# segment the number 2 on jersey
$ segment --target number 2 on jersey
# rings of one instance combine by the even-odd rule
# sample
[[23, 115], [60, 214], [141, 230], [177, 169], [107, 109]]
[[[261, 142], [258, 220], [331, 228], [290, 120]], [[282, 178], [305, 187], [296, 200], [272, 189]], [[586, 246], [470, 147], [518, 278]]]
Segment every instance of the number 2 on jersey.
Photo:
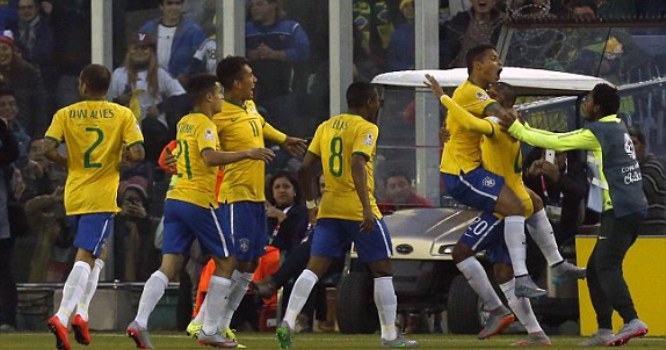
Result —
[[84, 165], [84, 168], [101, 168], [102, 164], [91, 161], [91, 156], [93, 151], [101, 144], [104, 139], [104, 134], [102, 130], [96, 127], [88, 127], [84, 130], [87, 132], [96, 133], [97, 139], [93, 143], [84, 153], [83, 161]]
[[331, 174], [336, 177], [340, 177], [342, 175], [343, 167], [343, 159], [342, 157], [343, 145], [341, 137], [337, 136], [332, 138], [330, 147], [331, 155], [329, 158], [329, 169]]

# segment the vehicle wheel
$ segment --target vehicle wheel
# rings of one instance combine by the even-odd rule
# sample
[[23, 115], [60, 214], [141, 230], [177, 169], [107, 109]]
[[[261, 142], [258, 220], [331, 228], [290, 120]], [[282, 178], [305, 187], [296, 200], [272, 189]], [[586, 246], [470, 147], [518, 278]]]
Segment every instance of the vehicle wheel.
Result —
[[345, 276], [338, 288], [337, 298], [337, 317], [339, 328], [341, 333], [350, 334], [370, 334], [375, 332], [379, 327], [377, 309], [374, 302], [373, 295], [373, 280], [368, 273], [360, 271], [354, 271]]
[[448, 295], [447, 318], [448, 326], [451, 333], [458, 334], [477, 334], [481, 328], [481, 316], [482, 306], [477, 294], [471, 287], [463, 275], [458, 275], [452, 280]]

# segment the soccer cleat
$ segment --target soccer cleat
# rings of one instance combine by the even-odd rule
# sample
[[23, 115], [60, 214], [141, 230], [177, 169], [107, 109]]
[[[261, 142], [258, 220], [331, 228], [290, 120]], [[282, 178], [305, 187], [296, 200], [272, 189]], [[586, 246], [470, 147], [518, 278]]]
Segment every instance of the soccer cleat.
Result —
[[490, 312], [490, 315], [484, 327], [481, 331], [477, 336], [480, 340], [486, 339], [498, 334], [507, 327], [513, 322], [515, 321], [515, 316], [506, 306], [502, 305], [498, 308]]
[[562, 261], [551, 268], [552, 274], [551, 279], [554, 285], [559, 285], [570, 279], [582, 279], [586, 278], [586, 269], [577, 266], [566, 261]]
[[211, 335], [207, 334], [202, 330], [199, 334], [197, 341], [200, 345], [204, 345], [216, 347], [221, 348], [236, 348], [238, 344], [236, 341], [229, 339], [222, 335], [217, 332]]
[[600, 329], [594, 334], [590, 337], [582, 342], [578, 343], [578, 346], [585, 347], [600, 346], [604, 346], [614, 338], [614, 335], [610, 329]]
[[525, 339], [509, 344], [512, 346], [550, 346], [551, 344], [550, 338], [542, 331], [533, 333], [529, 333]]
[[186, 332], [188, 336], [190, 336], [196, 340], [202, 327], [203, 327], [203, 323], [196, 323], [193, 319], [188, 325], [186, 329]]
[[140, 349], [152, 349], [154, 348], [148, 333], [147, 328], [140, 326], [137, 321], [132, 321], [128, 326], [126, 330], [126, 334], [136, 342], [136, 347]]
[[89, 332], [88, 321], [84, 320], [80, 314], [76, 314], [71, 322], [72, 328], [74, 332], [75, 338], [77, 342], [83, 345], [89, 345], [91, 342], [91, 340]]
[[611, 346], [623, 346], [632, 338], [645, 336], [649, 332], [646, 324], [638, 319], [635, 319], [624, 325], [616, 335], [605, 344]]
[[408, 340], [404, 338], [404, 335], [398, 334], [396, 338], [392, 340], [388, 340], [382, 339], [381, 342], [381, 347], [386, 348], [419, 348], [419, 343], [414, 340]]
[[515, 279], [515, 295], [519, 298], [523, 297], [528, 298], [539, 298], [545, 296], [547, 293], [547, 291], [537, 286], [528, 274], [523, 276], [517, 277]]
[[55, 335], [56, 339], [56, 348], [59, 350], [71, 350], [71, 346], [68, 340], [68, 332], [67, 328], [63, 325], [58, 317], [54, 315], [49, 319], [48, 323], [48, 327], [51, 332]]
[[247, 347], [244, 345], [239, 343], [236, 335], [233, 329], [229, 328], [226, 328], [223, 333], [226, 338], [236, 342], [237, 343], [238, 343], [237, 347], [237, 348], [241, 349], [245, 349]]
[[277, 328], [276, 333], [277, 338], [280, 349], [288, 349], [292, 346], [293, 342], [293, 331], [285, 321], [281, 321], [280, 327]]

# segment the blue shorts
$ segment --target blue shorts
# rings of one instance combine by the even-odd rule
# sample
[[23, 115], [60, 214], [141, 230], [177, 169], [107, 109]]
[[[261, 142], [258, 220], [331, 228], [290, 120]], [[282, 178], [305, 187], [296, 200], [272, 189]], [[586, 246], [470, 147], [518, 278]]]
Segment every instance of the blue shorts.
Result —
[[230, 204], [220, 204], [223, 214], [222, 227], [225, 232], [231, 232], [234, 242], [234, 253], [238, 261], [254, 261], [264, 255], [266, 246], [268, 242], [266, 209], [263, 202], [255, 202], [243, 201]]
[[68, 218], [70, 226], [75, 230], [76, 234], [74, 242], [74, 246], [91, 252], [94, 257], [98, 258], [101, 254], [107, 239], [110, 234], [114, 229], [114, 213], [95, 213], [93, 214], [85, 214], [70, 216]]
[[505, 183], [503, 177], [497, 175], [488, 171], [481, 167], [479, 167], [466, 174], [462, 173], [458, 176], [442, 173], [442, 177], [448, 194], [457, 201], [463, 204], [480, 210], [493, 212], [502, 187]]
[[224, 258], [230, 256], [232, 252], [233, 243], [228, 231], [221, 230], [221, 211], [212, 207], [206, 208], [187, 202], [168, 198], [165, 202], [164, 211], [163, 245], [162, 254], [184, 254], [188, 252], [194, 239], [198, 239], [203, 252], [218, 257]]
[[511, 265], [511, 261], [505, 241], [504, 236], [504, 220], [497, 218], [490, 212], [484, 211], [467, 229], [465, 234], [459, 239], [468, 246], [475, 252], [485, 251], [486, 256], [491, 263], [505, 263]]
[[377, 219], [372, 232], [368, 233], [362, 233], [359, 228], [360, 221], [327, 218], [317, 219], [312, 239], [311, 256], [328, 257], [332, 258], [344, 256], [353, 242], [358, 253], [359, 261], [364, 262], [370, 262], [388, 259], [392, 254], [392, 245], [390, 235], [383, 219]]

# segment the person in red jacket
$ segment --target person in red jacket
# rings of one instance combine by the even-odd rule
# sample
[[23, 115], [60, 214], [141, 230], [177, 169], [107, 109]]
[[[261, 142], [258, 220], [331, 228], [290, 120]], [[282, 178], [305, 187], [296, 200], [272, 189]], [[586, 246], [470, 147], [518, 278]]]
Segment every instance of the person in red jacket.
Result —
[[430, 208], [434, 207], [432, 202], [416, 193], [411, 184], [411, 181], [406, 172], [400, 169], [390, 170], [385, 179], [385, 198], [378, 203], [378, 206], [381, 212], [387, 214], [398, 210], [416, 208]]

